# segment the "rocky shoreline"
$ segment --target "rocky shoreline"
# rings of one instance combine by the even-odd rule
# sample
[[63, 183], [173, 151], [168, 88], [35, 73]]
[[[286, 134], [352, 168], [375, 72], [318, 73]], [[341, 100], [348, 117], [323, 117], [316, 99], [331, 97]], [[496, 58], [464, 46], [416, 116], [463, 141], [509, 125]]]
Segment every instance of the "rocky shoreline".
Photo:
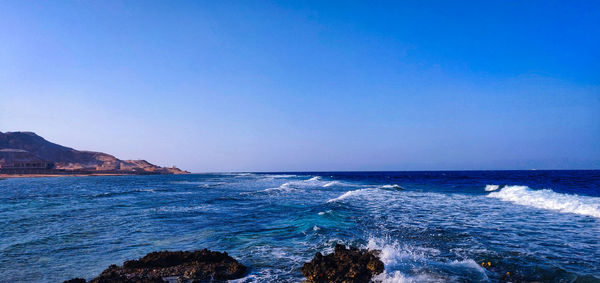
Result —
[[[106, 283], [110, 282], [135, 283], [179, 282], [183, 283], [202, 282], [218, 282], [242, 278], [247, 275], [248, 268], [224, 252], [218, 252], [204, 249], [193, 251], [168, 251], [152, 252], [137, 260], [124, 261], [123, 266], [111, 265], [97, 277], [89, 281], [82, 278], [76, 278], [64, 281], [64, 283]], [[324, 256], [318, 252], [311, 261], [304, 264], [301, 271], [306, 278], [306, 282], [345, 282], [350, 283], [369, 282], [372, 277], [384, 271], [384, 265], [378, 257], [379, 251], [374, 251], [353, 247], [347, 248], [343, 245], [336, 245], [333, 253]]]
[[54, 177], [76, 177], [99, 176], [136, 176], [159, 175], [176, 175], [174, 174], [160, 174], [144, 173], [136, 174], [138, 173], [120, 172], [113, 173], [93, 172], [85, 172], [71, 171], [73, 172], [59, 173], [49, 173], [39, 174], [35, 173], [17, 174], [6, 174], [0, 173], [0, 180], [12, 178], [31, 178]]
[[0, 132], [0, 176], [15, 177], [62, 176], [85, 175], [145, 175], [168, 174], [189, 174], [190, 172], [180, 169], [174, 166], [164, 167], [153, 164], [145, 160], [131, 160], [119, 159], [112, 155], [101, 152], [78, 150], [50, 142], [32, 132]]

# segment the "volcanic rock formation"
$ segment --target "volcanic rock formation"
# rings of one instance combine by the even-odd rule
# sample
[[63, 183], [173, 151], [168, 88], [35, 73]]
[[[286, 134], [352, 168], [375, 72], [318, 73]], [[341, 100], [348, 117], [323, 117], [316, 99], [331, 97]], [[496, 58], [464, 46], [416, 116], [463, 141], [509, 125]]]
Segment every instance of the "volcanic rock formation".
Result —
[[363, 282], [369, 282], [372, 277], [384, 271], [384, 263], [377, 257], [378, 251], [360, 250], [354, 246], [348, 249], [343, 245], [337, 244], [334, 249], [334, 253], [324, 256], [318, 252], [312, 260], [304, 264], [301, 270], [303, 275], [306, 277], [308, 282]]
[[[180, 282], [202, 282], [214, 280], [221, 281], [235, 279], [243, 277], [246, 271], [246, 267], [231, 257], [227, 253], [216, 252], [205, 249], [197, 251], [171, 251], [153, 252], [148, 254], [142, 258], [137, 260], [132, 260], [124, 262], [123, 266], [112, 265], [98, 276], [89, 282], [96, 283], [118, 282], [127, 283], [148, 283], [173, 281]], [[85, 282], [85, 280], [75, 278], [64, 282]]]

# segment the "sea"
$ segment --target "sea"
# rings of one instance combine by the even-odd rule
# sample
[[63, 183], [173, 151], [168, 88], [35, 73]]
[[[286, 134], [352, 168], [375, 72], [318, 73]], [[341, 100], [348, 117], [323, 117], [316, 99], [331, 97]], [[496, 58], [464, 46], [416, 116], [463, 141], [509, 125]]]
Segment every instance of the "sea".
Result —
[[380, 251], [379, 256], [385, 265], [385, 272], [373, 278], [378, 282], [600, 282], [600, 171], [481, 171], [381, 172], [224, 173], [177, 175], [28, 178], [0, 180], [0, 282], [57, 282], [76, 277], [92, 279], [110, 265], [141, 257], [152, 251], [207, 249], [226, 252], [249, 268], [246, 276], [233, 282], [303, 282], [301, 267], [317, 253], [330, 254], [337, 243]]

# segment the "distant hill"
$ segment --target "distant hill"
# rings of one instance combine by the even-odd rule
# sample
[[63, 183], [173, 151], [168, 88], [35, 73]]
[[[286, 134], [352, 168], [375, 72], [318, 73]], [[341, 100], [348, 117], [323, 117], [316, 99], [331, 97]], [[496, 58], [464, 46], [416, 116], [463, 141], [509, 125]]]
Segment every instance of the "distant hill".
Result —
[[[56, 169], [77, 170], [114, 171], [166, 174], [179, 174], [190, 173], [174, 167], [161, 167], [150, 163], [144, 160], [121, 160], [109, 154], [98, 152], [77, 150], [50, 142], [38, 135], [32, 132], [8, 132], [4, 133], [0, 132], [0, 165], [7, 164], [18, 155], [19, 160], [29, 159], [33, 162], [37, 162], [40, 160], [53, 163]], [[25, 150], [28, 154], [21, 152]]]

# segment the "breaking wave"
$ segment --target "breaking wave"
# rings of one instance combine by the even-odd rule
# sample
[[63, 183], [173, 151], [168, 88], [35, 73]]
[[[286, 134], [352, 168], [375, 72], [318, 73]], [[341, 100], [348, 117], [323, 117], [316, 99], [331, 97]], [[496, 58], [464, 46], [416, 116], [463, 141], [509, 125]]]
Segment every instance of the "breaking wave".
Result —
[[405, 260], [416, 261], [424, 261], [427, 255], [436, 255], [440, 253], [439, 250], [428, 248], [419, 248], [401, 244], [397, 241], [389, 242], [379, 238], [370, 237], [368, 241], [366, 248], [370, 250], [377, 250], [381, 251], [379, 255], [380, 260], [384, 263], [385, 266], [395, 266]]
[[[444, 278], [438, 274], [432, 273], [426, 266], [436, 265], [443, 269], [462, 269], [471, 274], [471, 278], [475, 281], [485, 282], [489, 281], [484, 269], [471, 259], [448, 261], [439, 261], [435, 259], [441, 252], [437, 249], [414, 246], [402, 244], [397, 241], [390, 242], [379, 238], [369, 238], [366, 248], [370, 250], [379, 250], [380, 252], [378, 256], [385, 266], [385, 271], [373, 278], [373, 282], [397, 283], [418, 282], [448, 282], [448, 278]], [[410, 274], [404, 273], [400, 270], [408, 270]]]
[[[377, 193], [378, 190], [395, 191], [399, 191], [404, 190], [404, 188], [396, 184], [392, 184], [394, 185], [383, 185], [374, 187], [370, 187], [359, 189], [348, 191], [339, 196], [335, 198], [329, 199], [327, 202], [329, 203], [338, 201], [353, 197], [371, 195], [369, 194]], [[330, 186], [334, 184], [329, 185], [329, 182], [326, 186], [328, 185]]]
[[[277, 187], [273, 187], [258, 191], [253, 192], [256, 193], [261, 193], [259, 192], [268, 193], [282, 193], [299, 192], [303, 192], [303, 189], [312, 187], [316, 186], [318, 187], [328, 183], [321, 180], [321, 177], [315, 176], [305, 180], [289, 181], [284, 183]], [[268, 178], [285, 178], [296, 176], [295, 175], [278, 175], [278, 177], [272, 177], [277, 175], [273, 175]], [[242, 194], [253, 194], [250, 192], [243, 192]], [[286, 176], [282, 177], [281, 176]]]
[[548, 189], [538, 190], [533, 190], [526, 186], [504, 186], [501, 190], [492, 192], [487, 197], [495, 198], [517, 204], [543, 209], [553, 210], [565, 213], [572, 213], [600, 218], [600, 198], [596, 197], [582, 196], [574, 194], [568, 194], [558, 193]]
[[365, 185], [359, 184], [355, 184], [347, 182], [337, 181], [328, 181], [321, 187], [326, 188], [334, 186], [353, 187], [365, 187]]
[[285, 174], [268, 174], [270, 175], [265, 175], [265, 177], [276, 179], [279, 178], [292, 178], [297, 177], [297, 175]]
[[335, 185], [339, 185], [341, 183], [338, 181], [333, 181], [329, 182], [322, 186], [325, 187], [330, 187]]
[[329, 203], [338, 201], [343, 200], [350, 197], [360, 196], [369, 194], [374, 192], [375, 190], [371, 188], [367, 188], [363, 189], [360, 189], [356, 190], [348, 191], [341, 195], [335, 198], [331, 199], [330, 198], [327, 202]]
[[376, 188], [385, 189], [402, 190], [404, 190], [404, 188], [396, 184], [392, 184], [394, 185], [384, 185]]
[[498, 185], [486, 185], [485, 190], [486, 191], [494, 191], [498, 190], [500, 186]]
[[268, 188], [258, 192], [283, 192], [287, 193], [297, 191], [303, 191], [299, 189], [295, 187], [294, 187], [292, 182], [288, 182], [283, 184], [278, 187], [272, 188]]

